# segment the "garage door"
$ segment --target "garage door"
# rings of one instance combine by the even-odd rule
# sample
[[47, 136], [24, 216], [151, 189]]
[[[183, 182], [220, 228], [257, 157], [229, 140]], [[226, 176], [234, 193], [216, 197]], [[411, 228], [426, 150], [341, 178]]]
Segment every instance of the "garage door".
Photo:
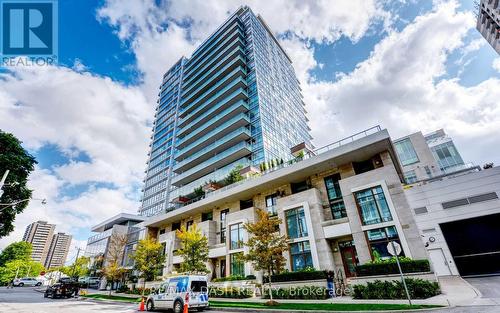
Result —
[[439, 224], [452, 254], [459, 272], [462, 276], [488, 274], [496, 274], [500, 273], [500, 214], [496, 214], [441, 224]]

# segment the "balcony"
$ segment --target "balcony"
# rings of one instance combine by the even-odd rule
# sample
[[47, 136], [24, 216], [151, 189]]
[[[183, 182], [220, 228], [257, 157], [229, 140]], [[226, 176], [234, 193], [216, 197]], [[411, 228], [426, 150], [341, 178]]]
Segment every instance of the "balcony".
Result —
[[240, 44], [234, 48], [227, 53], [221, 60], [214, 60], [206, 66], [210, 65], [209, 67], [201, 69], [199, 75], [193, 76], [190, 80], [184, 81], [183, 86], [184, 89], [182, 95], [184, 97], [188, 95], [202, 84], [218, 76], [223, 73], [228, 73], [228, 70], [234, 69], [236, 65], [240, 65], [244, 66], [246, 62], [244, 56], [244, 51], [239, 45], [243, 45], [240, 39], [237, 43]]
[[202, 177], [212, 172], [218, 168], [222, 167], [237, 160], [249, 155], [252, 150], [251, 145], [245, 142], [243, 142], [232, 147], [186, 171], [177, 175], [172, 178], [172, 185], [178, 187], [188, 183], [192, 181]]
[[201, 150], [199, 150], [185, 159], [179, 162], [175, 165], [173, 169], [176, 173], [184, 171], [204, 161], [214, 155], [214, 156], [219, 154], [230, 147], [235, 145], [236, 143], [244, 141], [251, 138], [250, 130], [245, 127], [242, 127], [232, 132], [218, 140], [214, 141]]
[[[238, 48], [233, 55], [229, 55], [226, 60], [222, 61], [225, 62], [216, 65], [219, 69], [214, 73], [215, 69], [212, 71], [210, 71], [198, 79], [196, 83], [190, 87], [184, 90], [181, 96], [185, 103], [189, 103], [191, 99], [194, 99], [199, 96], [204, 94], [208, 90], [215, 85], [221, 80], [230, 75], [239, 69], [244, 70], [245, 61], [243, 55], [243, 50], [240, 48]], [[224, 66], [221, 68], [219, 67]]]
[[[185, 69], [186, 77], [188, 77], [200, 66], [205, 62], [198, 62], [202, 60], [212, 59], [215, 53], [222, 48], [228, 45], [228, 43], [232, 41], [235, 35], [240, 36], [244, 36], [244, 33], [242, 32], [242, 28], [239, 24], [235, 24], [231, 28], [227, 30], [215, 41], [206, 47], [202, 47], [205, 51], [200, 54], [200, 50], [196, 50], [191, 58], [187, 63]], [[206, 53], [210, 48], [219, 43], [218, 48], [206, 55]]]
[[[182, 159], [186, 155], [192, 154], [206, 146], [212, 142], [220, 139], [239, 128], [246, 126], [250, 124], [250, 117], [245, 113], [241, 113], [214, 129], [211, 127], [200, 128], [200, 131], [196, 131], [183, 138], [177, 146], [178, 150], [175, 156], [175, 160]], [[200, 137], [201, 133], [206, 135]], [[209, 126], [214, 126], [211, 122]]]
[[246, 81], [244, 78], [247, 73], [245, 69], [241, 66], [238, 67], [219, 80], [212, 86], [208, 90], [204, 91], [201, 95], [194, 96], [182, 99], [180, 106], [181, 106], [181, 113], [187, 112], [188, 113], [192, 111], [204, 103], [209, 103], [211, 99], [224, 93], [227, 93], [227, 89], [226, 87], [234, 85], [234, 83], [241, 79], [246, 85]]
[[[190, 113], [196, 109], [200, 110], [202, 107], [206, 107], [225, 98], [229, 95], [234, 92], [239, 88], [246, 88], [247, 86], [245, 78], [242, 76], [246, 75], [246, 71], [240, 67], [236, 70], [233, 73], [225, 78], [225, 79], [219, 82], [208, 91], [206, 92], [204, 96], [198, 98], [187, 106], [181, 109], [180, 113], [180, 117], [183, 118], [189, 113]], [[218, 90], [218, 88], [226, 85], [223, 89]], [[212, 96], [207, 99], [208, 95]], [[219, 91], [214, 93], [215, 90]]]
[[239, 89], [230, 94], [225, 98], [219, 101], [214, 105], [207, 109], [204, 105], [195, 110], [190, 114], [179, 120], [179, 136], [183, 136], [188, 131], [198, 128], [204, 124], [210, 122], [215, 123], [216, 121], [225, 117], [229, 118], [233, 112], [244, 112], [248, 111], [248, 106], [245, 101], [248, 97], [247, 93], [245, 92], [243, 88], [239, 88]]

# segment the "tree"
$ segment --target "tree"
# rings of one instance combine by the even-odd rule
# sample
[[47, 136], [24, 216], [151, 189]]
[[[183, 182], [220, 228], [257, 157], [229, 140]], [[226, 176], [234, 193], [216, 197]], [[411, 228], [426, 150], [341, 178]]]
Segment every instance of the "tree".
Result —
[[61, 272], [71, 277], [80, 277], [87, 276], [90, 272], [89, 268], [90, 264], [90, 257], [80, 256], [72, 265], [68, 266], [62, 266], [56, 269], [56, 270]]
[[21, 260], [26, 261], [30, 260], [32, 251], [32, 244], [24, 241], [16, 242], [10, 244], [1, 252], [0, 257], [0, 267], [4, 266], [7, 263], [14, 260]]
[[0, 179], [7, 169], [9, 173], [3, 189], [3, 193], [0, 197], [0, 203], [4, 204], [19, 203], [10, 206], [0, 205], [0, 238], [5, 236], [12, 232], [14, 228], [13, 224], [16, 214], [21, 213], [28, 204], [29, 201], [19, 201], [31, 198], [32, 190], [28, 189], [26, 185], [29, 174], [34, 170], [34, 165], [37, 164], [35, 158], [31, 155], [21, 146], [21, 142], [13, 135], [0, 130]]
[[181, 271], [186, 272], [208, 272], [206, 264], [208, 257], [209, 248], [208, 247], [208, 238], [202, 234], [200, 229], [196, 226], [198, 225], [194, 224], [188, 229], [182, 225], [181, 229], [176, 231], [176, 236], [180, 239], [181, 245], [181, 249], [178, 250], [179, 255], [183, 257], [183, 263], [181, 263]]
[[0, 284], [4, 285], [16, 277], [34, 277], [39, 276], [40, 273], [45, 270], [43, 266], [40, 262], [37, 262], [29, 260], [14, 260], [7, 262], [4, 267], [0, 267]]
[[267, 273], [268, 277], [270, 301], [268, 302], [269, 306], [274, 304], [272, 296], [272, 283], [271, 276], [276, 272], [278, 273], [282, 271], [285, 263], [285, 259], [283, 253], [288, 250], [287, 240], [285, 235], [281, 235], [276, 230], [282, 222], [279, 218], [270, 218], [268, 213], [259, 209], [257, 210], [258, 220], [253, 223], [245, 223], [243, 228], [248, 232], [249, 238], [245, 244], [249, 249], [248, 253], [241, 257], [242, 260], [252, 262], [255, 270], [261, 270]]
[[140, 273], [139, 277], [144, 279], [143, 297], [144, 293], [145, 284], [146, 280], [153, 280], [155, 276], [162, 269], [164, 265], [165, 260], [164, 249], [163, 245], [159, 243], [153, 238], [147, 238], [139, 241], [136, 251], [130, 257], [135, 261], [134, 268], [136, 270]]
[[225, 185], [229, 185], [235, 183], [244, 179], [240, 172], [243, 167], [242, 165], [237, 165], [229, 172], [228, 176], [224, 179], [224, 183]]
[[110, 296], [111, 295], [111, 291], [112, 289], [113, 283], [122, 279], [127, 270], [118, 263], [118, 262], [114, 261], [114, 262], [109, 263], [105, 266], [102, 269], [102, 273], [106, 280], [111, 283], [111, 287], [109, 291]]

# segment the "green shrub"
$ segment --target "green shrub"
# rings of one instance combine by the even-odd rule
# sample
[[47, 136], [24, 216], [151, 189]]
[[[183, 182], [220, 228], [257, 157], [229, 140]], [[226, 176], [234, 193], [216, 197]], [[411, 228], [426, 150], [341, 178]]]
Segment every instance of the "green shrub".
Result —
[[[280, 288], [272, 288], [273, 299], [303, 299], [316, 300], [325, 299], [329, 298], [329, 293], [327, 287], [309, 286], [304, 286], [300, 287]], [[263, 291], [265, 293], [264, 298], [269, 299], [268, 289]]]
[[216, 282], [221, 282], [230, 281], [249, 280], [255, 280], [257, 276], [253, 275], [242, 276], [238, 275], [231, 275], [229, 276], [218, 278], [216, 278], [211, 281]]
[[253, 296], [253, 292], [252, 288], [246, 288], [230, 287], [226, 288], [220, 287], [209, 287], [209, 295], [210, 297], [221, 298], [236, 298], [238, 299], [249, 298]]
[[[295, 281], [312, 280], [327, 279], [327, 271], [318, 271], [313, 268], [308, 268], [299, 271], [289, 272], [285, 272], [278, 274], [274, 275], [273, 274], [271, 278], [272, 282], [284, 282]], [[267, 275], [264, 279], [264, 283], [268, 283], [268, 278]]]
[[[356, 266], [356, 270], [357, 276], [387, 275], [388, 274], [398, 274], [399, 272], [395, 258], [392, 258], [387, 260], [382, 260], [374, 262]], [[412, 260], [408, 258], [401, 258], [400, 263], [403, 273], [430, 272], [430, 265], [428, 260]]]
[[130, 289], [127, 285], [124, 285], [126, 284], [122, 285], [116, 289], [116, 292], [121, 293], [126, 293], [131, 290]]
[[[353, 299], [406, 299], [406, 296], [403, 285], [401, 281], [385, 281], [376, 280], [376, 281], [367, 283], [367, 285], [354, 285], [353, 290]], [[405, 281], [407, 285], [410, 296], [413, 299], [425, 299], [440, 294], [439, 286], [437, 282], [430, 282], [425, 280], [419, 279], [406, 278]]]
[[[130, 289], [129, 290], [124, 292], [124, 293], [131, 294], [142, 295], [142, 291], [143, 289], [142, 287], [138, 287], [140, 288]], [[144, 291], [144, 295], [149, 295], [151, 293], [151, 289], [149, 288], [145, 288]]]

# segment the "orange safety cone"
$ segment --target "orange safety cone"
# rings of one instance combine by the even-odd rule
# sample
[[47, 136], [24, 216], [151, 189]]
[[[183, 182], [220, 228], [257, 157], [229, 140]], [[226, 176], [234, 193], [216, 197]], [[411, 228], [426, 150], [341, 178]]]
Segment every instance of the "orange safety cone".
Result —
[[188, 313], [188, 305], [189, 304], [185, 303], [183, 309], [183, 313]]
[[144, 303], [144, 296], [143, 298], [142, 296], [141, 301], [139, 308], [139, 311], [143, 311], [145, 310]]

